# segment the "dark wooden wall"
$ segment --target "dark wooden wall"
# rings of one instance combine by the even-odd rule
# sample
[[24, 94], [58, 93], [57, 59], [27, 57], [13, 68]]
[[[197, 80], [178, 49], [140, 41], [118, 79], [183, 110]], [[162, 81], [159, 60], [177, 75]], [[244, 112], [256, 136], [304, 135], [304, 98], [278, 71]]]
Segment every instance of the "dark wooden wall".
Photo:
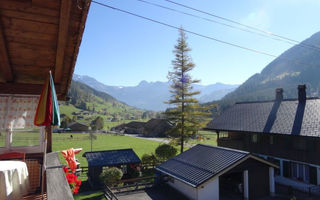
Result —
[[[257, 133], [257, 143], [253, 142], [254, 133], [237, 133], [231, 132], [232, 138], [221, 138], [217, 141], [219, 146], [227, 147], [266, 155], [298, 161], [320, 165], [320, 157], [316, 155], [320, 154], [320, 138], [315, 137], [297, 136], [289, 135], [271, 134], [267, 134]], [[238, 134], [238, 137], [233, 137]]]
[[269, 190], [270, 192], [269, 185], [269, 166], [254, 159], [250, 158], [239, 165], [235, 167], [227, 173], [232, 173], [236, 172], [243, 173], [244, 170], [248, 170], [249, 180], [249, 199], [255, 199], [267, 196], [269, 196]]

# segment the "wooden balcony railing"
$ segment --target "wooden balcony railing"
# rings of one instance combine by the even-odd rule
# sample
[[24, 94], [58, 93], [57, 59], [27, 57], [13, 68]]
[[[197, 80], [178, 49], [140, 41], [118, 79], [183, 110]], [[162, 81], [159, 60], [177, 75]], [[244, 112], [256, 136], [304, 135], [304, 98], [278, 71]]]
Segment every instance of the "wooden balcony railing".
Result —
[[46, 159], [46, 168], [47, 166], [46, 175], [47, 200], [72, 200], [74, 199], [72, 194], [68, 183], [66, 179], [65, 174], [62, 168], [60, 167], [61, 165], [58, 155], [56, 152], [51, 152], [53, 153], [48, 153]]

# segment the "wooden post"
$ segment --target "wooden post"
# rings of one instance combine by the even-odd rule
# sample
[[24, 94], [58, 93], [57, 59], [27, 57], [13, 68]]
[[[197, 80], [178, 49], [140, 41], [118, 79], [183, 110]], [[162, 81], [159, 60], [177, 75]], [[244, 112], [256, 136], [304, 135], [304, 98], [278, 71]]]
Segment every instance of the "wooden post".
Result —
[[275, 195], [275, 186], [274, 173], [274, 169], [273, 167], [269, 167], [269, 183], [270, 191], [270, 195], [273, 196]]
[[46, 131], [47, 147], [47, 153], [53, 152], [52, 151], [52, 129], [51, 125], [47, 126], [46, 127]]
[[217, 135], [216, 142], [218, 146], [219, 136], [219, 131], [216, 131]]
[[246, 171], [243, 171], [243, 179], [244, 191], [243, 195], [244, 193], [244, 199], [247, 200], [249, 199], [249, 183], [248, 170], [244, 170]]

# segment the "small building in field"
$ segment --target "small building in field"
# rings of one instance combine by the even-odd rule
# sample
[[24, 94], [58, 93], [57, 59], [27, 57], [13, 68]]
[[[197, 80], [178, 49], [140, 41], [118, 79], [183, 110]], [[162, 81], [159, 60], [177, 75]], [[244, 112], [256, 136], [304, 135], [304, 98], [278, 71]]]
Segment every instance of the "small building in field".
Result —
[[255, 199], [266, 196], [273, 195], [275, 191], [274, 168], [278, 168], [278, 166], [265, 160], [255, 156], [247, 152], [225, 148], [199, 144], [171, 159], [159, 165], [156, 170], [165, 176], [162, 178], [168, 182], [166, 183], [192, 200], [219, 200], [220, 198], [231, 199]]
[[99, 179], [99, 176], [103, 170], [104, 167], [117, 167], [123, 170], [124, 177], [126, 177], [131, 168], [130, 169], [130, 165], [134, 165], [142, 163], [140, 159], [133, 150], [134, 149], [118, 149], [116, 150], [96, 151], [90, 152], [86, 152], [82, 155], [87, 159], [88, 163], [88, 178], [89, 182], [92, 187], [98, 186], [102, 185]]
[[170, 130], [173, 126], [168, 120], [164, 119], [150, 119], [149, 121], [145, 122], [133, 121], [126, 124], [122, 124], [112, 128], [111, 130], [114, 131], [118, 132], [122, 132], [126, 134], [137, 134], [142, 135], [146, 137], [165, 137], [168, 130]]
[[167, 132], [173, 127], [173, 124], [168, 121], [169, 120], [163, 119], [158, 119], [152, 118], [154, 119], [151, 119], [147, 122], [145, 123], [143, 132], [143, 136], [150, 137], [165, 137]]
[[69, 124], [68, 123], [68, 128], [72, 129], [70, 130], [74, 132], [78, 131], [82, 132], [85, 131], [89, 131], [89, 126], [88, 126], [85, 124], [77, 122], [73, 122]]
[[113, 127], [112, 128], [111, 130], [113, 131], [126, 133], [127, 134], [142, 134], [144, 127], [144, 126], [146, 122], [133, 121], [125, 124], [121, 124], [117, 126]]

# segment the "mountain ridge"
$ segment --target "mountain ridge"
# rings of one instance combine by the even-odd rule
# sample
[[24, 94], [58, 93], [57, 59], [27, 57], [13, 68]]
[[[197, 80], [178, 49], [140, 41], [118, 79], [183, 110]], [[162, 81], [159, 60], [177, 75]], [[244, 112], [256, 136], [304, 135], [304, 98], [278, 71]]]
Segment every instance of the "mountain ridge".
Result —
[[[312, 97], [319, 96], [320, 92], [320, 81], [319, 77], [320, 71], [320, 48], [320, 32], [317, 32], [297, 45], [290, 48], [272, 61], [258, 73], [255, 74], [250, 77], [234, 91], [228, 94], [221, 100], [222, 104], [230, 104], [241, 101], [249, 101], [270, 100], [274, 99], [276, 88], [284, 88], [284, 98], [297, 98], [297, 85], [306, 84], [307, 88], [307, 96]], [[308, 48], [302, 44], [306, 44], [314, 46], [313, 48]]]
[[[74, 74], [73, 80], [75, 80], [86, 84], [100, 91], [106, 92], [120, 101], [132, 106], [142, 109], [157, 111], [163, 111], [169, 106], [163, 103], [169, 99], [171, 94], [169, 93], [170, 87], [169, 83], [160, 81], [150, 82], [143, 80], [136, 86], [109, 86], [102, 83], [98, 81], [92, 77], [85, 75], [80, 75]], [[200, 102], [209, 102], [213, 100], [221, 99], [224, 95], [235, 89], [239, 85], [231, 85], [220, 83], [208, 85], [194, 85], [194, 90], [200, 90], [202, 94], [198, 98]]]

